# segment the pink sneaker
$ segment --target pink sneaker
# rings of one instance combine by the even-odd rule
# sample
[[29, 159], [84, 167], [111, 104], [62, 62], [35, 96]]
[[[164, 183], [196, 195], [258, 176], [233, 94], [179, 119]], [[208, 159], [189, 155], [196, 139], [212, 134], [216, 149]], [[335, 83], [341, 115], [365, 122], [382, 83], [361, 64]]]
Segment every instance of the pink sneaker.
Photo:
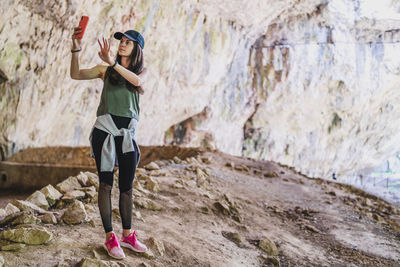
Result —
[[103, 244], [103, 246], [106, 250], [109, 256], [110, 256], [116, 259], [121, 259], [125, 258], [125, 255], [121, 247], [115, 234], [113, 233], [111, 233], [111, 235], [109, 239]]
[[147, 249], [146, 245], [145, 245], [136, 239], [136, 231], [133, 231], [128, 237], [124, 237], [122, 236], [121, 246], [124, 247], [128, 248], [136, 252], [146, 252], [147, 250]]

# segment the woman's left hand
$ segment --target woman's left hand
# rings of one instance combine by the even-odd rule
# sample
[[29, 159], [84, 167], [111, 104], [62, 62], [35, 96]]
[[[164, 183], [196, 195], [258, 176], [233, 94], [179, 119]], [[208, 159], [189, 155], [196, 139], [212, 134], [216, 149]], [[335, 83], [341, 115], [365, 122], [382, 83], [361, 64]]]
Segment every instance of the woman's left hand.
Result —
[[98, 53], [100, 58], [105, 62], [110, 65], [111, 65], [114, 63], [112, 59], [111, 60], [110, 51], [110, 45], [108, 41], [103, 37], [103, 47], [101, 44], [99, 40], [98, 41], [101, 50]]

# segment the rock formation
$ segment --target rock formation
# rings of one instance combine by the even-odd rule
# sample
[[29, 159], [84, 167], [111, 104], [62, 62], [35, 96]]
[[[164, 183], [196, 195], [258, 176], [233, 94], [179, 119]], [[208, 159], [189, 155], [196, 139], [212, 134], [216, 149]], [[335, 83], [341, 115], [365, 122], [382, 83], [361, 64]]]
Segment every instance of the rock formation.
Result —
[[[398, 56], [400, 37], [399, 3], [391, 0], [380, 1], [377, 7], [372, 0], [359, 1], [341, 0], [315, 0], [221, 1], [125, 1], [28, 1], [14, 0], [1, 4], [0, 41], [3, 45], [0, 49], [0, 150], [3, 160], [25, 147], [89, 145], [88, 137], [94, 121], [102, 87], [102, 80], [80, 81], [72, 80], [69, 75], [72, 28], [77, 25], [81, 15], [89, 15], [90, 21], [83, 41], [79, 67], [88, 68], [102, 63], [97, 54], [98, 49], [97, 38], [111, 38], [114, 32], [134, 28], [142, 32], [145, 38], [145, 63], [150, 72], [145, 94], [141, 98], [141, 112], [138, 134], [139, 145], [180, 144], [190, 146], [209, 146], [231, 154], [271, 160], [292, 166], [309, 176], [329, 177], [334, 170], [342, 174], [366, 171], [383, 162], [397, 151], [399, 136], [399, 106], [400, 60]], [[117, 44], [115, 39], [112, 44], [114, 54]]]

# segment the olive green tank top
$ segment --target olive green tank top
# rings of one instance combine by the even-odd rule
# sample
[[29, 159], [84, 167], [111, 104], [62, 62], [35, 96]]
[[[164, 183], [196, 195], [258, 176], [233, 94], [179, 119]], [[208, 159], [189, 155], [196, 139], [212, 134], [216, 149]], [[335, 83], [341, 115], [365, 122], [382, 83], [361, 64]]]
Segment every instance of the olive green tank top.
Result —
[[110, 75], [105, 75], [103, 88], [99, 105], [97, 111], [96, 115], [99, 116], [109, 113], [115, 115], [125, 117], [134, 118], [139, 121], [139, 115], [140, 111], [139, 102], [139, 94], [136, 90], [132, 92], [126, 87], [125, 80], [119, 81], [119, 84], [114, 85], [110, 82], [108, 76]]

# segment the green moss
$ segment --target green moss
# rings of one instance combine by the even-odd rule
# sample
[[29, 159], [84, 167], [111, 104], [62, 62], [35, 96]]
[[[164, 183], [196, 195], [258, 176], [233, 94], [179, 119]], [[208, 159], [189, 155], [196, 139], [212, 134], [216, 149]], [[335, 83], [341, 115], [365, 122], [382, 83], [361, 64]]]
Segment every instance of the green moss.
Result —
[[328, 133], [330, 133], [331, 132], [333, 128], [338, 127], [342, 126], [341, 125], [342, 120], [336, 112], [335, 111], [333, 119], [330, 126], [328, 128]]
[[1, 55], [0, 56], [0, 66], [7, 64], [20, 65], [23, 57], [23, 53], [22, 52], [19, 48], [18, 44], [14, 43], [8, 43]]
[[107, 17], [108, 14], [112, 7], [113, 7], [114, 3], [111, 3], [108, 5], [100, 11], [99, 15], [100, 19], [102, 17]]

